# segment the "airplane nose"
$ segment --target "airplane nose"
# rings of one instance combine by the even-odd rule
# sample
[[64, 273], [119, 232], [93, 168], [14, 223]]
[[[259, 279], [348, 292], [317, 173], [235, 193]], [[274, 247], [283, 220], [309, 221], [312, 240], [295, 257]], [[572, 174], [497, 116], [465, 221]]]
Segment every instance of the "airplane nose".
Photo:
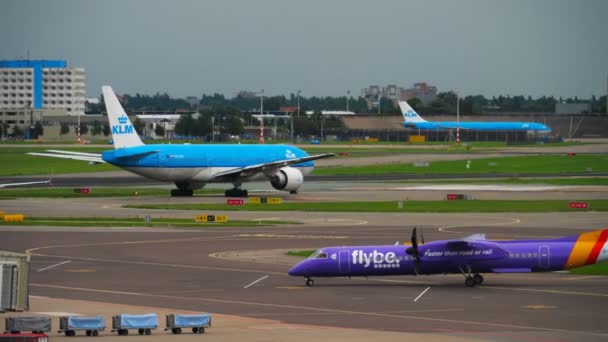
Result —
[[302, 263], [298, 263], [300, 264], [297, 264], [288, 271], [288, 275], [293, 276], [304, 276], [306, 268]]

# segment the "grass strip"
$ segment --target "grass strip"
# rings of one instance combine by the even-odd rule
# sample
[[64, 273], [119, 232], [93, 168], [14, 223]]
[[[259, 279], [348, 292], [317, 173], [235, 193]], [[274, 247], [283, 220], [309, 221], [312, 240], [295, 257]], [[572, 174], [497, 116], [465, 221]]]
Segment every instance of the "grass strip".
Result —
[[68, 217], [26, 217], [25, 221], [21, 222], [6, 222], [0, 221], [0, 226], [47, 226], [70, 227], [146, 227], [169, 228], [195, 228], [218, 227], [247, 227], [277, 225], [290, 224], [299, 224], [299, 222], [287, 221], [263, 220], [229, 220], [225, 223], [195, 223], [194, 218], [188, 219], [152, 218], [149, 224], [142, 218], [109, 218], [103, 217], [99, 218], [93, 217], [76, 217], [72, 218]]
[[428, 180], [414, 180], [392, 181], [387, 181], [396, 184], [426, 185], [430, 184], [434, 185], [439, 184], [480, 184], [503, 185], [564, 185], [581, 186], [585, 185], [590, 186], [597, 186], [608, 185], [608, 177], [568, 177], [564, 178], [507, 178], [485, 179], [439, 179], [430, 181]]
[[315, 250], [299, 250], [295, 251], [288, 251], [286, 254], [290, 256], [295, 256], [305, 258], [309, 257], [311, 254], [315, 252]]
[[[262, 204], [246, 204], [242, 206], [229, 206], [225, 204], [207, 204], [199, 203], [177, 204], [150, 204], [126, 205], [127, 208], [158, 209], [185, 210], [234, 211], [291, 211], [314, 212], [387, 212], [391, 213], [406, 212], [469, 213], [473, 212], [486, 213], [509, 212], [572, 212], [581, 211], [581, 209], [572, 209], [568, 207], [569, 201], [565, 200], [471, 200], [445, 201], [403, 201], [403, 208], [399, 208], [398, 201], [381, 201], [369, 202], [365, 201], [355, 202], [341, 202], [283, 203], [278, 205]], [[592, 211], [608, 211], [608, 200], [588, 200], [589, 205]]]
[[569, 270], [571, 271], [569, 272], [573, 274], [584, 275], [608, 275], [608, 263], [602, 262], [604, 263], [599, 263], [582, 267]]
[[481, 174], [504, 173], [524, 173], [528, 174], [541, 173], [558, 174], [563, 173], [573, 173], [608, 172], [608, 154], [596, 154], [594, 155], [577, 155], [573, 156], [561, 155], [546, 155], [486, 158], [471, 160], [467, 169], [467, 160], [431, 162], [428, 167], [416, 167], [411, 163], [380, 164], [374, 165], [341, 167], [343, 166], [315, 168], [313, 175], [323, 176], [350, 175], [404, 174]]

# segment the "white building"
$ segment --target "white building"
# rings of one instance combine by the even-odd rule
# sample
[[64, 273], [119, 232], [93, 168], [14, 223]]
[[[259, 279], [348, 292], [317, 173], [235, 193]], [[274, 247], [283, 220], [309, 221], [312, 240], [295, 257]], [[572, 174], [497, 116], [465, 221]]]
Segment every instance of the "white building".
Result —
[[29, 108], [36, 109], [64, 110], [67, 115], [85, 114], [86, 81], [85, 68], [68, 68], [66, 60], [10, 60], [8, 61], [0, 61], [0, 110]]

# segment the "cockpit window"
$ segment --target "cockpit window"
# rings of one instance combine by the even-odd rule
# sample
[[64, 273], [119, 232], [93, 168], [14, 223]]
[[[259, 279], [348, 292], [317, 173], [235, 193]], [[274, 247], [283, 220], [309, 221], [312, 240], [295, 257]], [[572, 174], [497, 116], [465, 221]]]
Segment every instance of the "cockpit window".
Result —
[[311, 254], [308, 259], [327, 259], [328, 257], [327, 253], [321, 250], [318, 250]]

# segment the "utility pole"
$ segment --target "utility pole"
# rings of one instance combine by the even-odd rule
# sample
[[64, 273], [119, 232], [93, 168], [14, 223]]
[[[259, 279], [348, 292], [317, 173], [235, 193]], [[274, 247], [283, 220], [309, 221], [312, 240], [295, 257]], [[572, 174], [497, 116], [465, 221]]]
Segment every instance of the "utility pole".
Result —
[[346, 110], [348, 113], [349, 109], [349, 104], [350, 90], [347, 90], [346, 106]]
[[264, 91], [262, 88], [260, 95], [261, 104], [260, 107], [261, 124], [260, 127], [260, 138], [259, 140], [260, 144], [264, 144], [265, 143], [264, 136], [264, 125], [263, 106], [263, 97]]
[[459, 118], [460, 114], [459, 105], [459, 95], [460, 94], [456, 93], [457, 99], [457, 120], [456, 137], [456, 143], [459, 144], [460, 144], [460, 137]]
[[378, 115], [380, 115], [381, 109], [381, 92], [379, 92], [378, 95]]

